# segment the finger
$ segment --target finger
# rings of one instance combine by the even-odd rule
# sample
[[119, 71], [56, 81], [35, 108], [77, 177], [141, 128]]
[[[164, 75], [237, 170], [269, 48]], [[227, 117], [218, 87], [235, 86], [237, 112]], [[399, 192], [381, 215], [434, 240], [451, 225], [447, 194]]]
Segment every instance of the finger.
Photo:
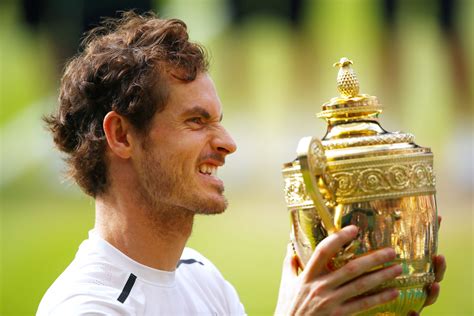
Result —
[[309, 260], [305, 268], [304, 272], [304, 278], [308, 281], [319, 275], [326, 269], [326, 265], [329, 260], [330, 259], [335, 256], [338, 251], [346, 244], [353, 240], [357, 235], [358, 229], [355, 225], [350, 225], [333, 234], [329, 236], [319, 243]]
[[440, 215], [438, 215], [438, 230], [439, 230], [442, 220], [442, 216]]
[[328, 275], [328, 283], [336, 287], [358, 277], [364, 273], [368, 272], [373, 268], [393, 260], [397, 257], [395, 251], [391, 248], [384, 248], [386, 249], [381, 249], [353, 260], [348, 263], [338, 270], [334, 271], [331, 275]]
[[360, 295], [380, 285], [385, 282], [393, 279], [398, 276], [402, 273], [402, 267], [399, 265], [393, 265], [393, 266], [382, 269], [363, 276], [356, 279], [339, 288], [336, 292], [336, 297], [342, 301], [344, 301]]
[[347, 315], [367, 310], [378, 305], [384, 304], [393, 300], [397, 298], [400, 292], [396, 289], [385, 289], [387, 290], [368, 296], [360, 297], [356, 299], [350, 301], [344, 304], [338, 314], [343, 315]]
[[440, 291], [440, 287], [439, 283], [432, 283], [428, 289], [428, 296], [425, 302], [424, 306], [428, 306], [433, 304], [437, 299], [439, 295]]
[[434, 268], [435, 272], [435, 282], [440, 282], [443, 280], [445, 272], [447, 268], [447, 266], [445, 258], [443, 255], [437, 255], [433, 257]]

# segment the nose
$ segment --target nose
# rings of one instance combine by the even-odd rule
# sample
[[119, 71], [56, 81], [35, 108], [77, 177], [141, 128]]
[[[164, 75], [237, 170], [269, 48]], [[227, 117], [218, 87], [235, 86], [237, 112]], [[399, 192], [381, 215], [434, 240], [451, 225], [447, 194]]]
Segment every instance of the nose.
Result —
[[231, 154], [236, 151], [237, 147], [233, 139], [226, 129], [223, 127], [221, 127], [218, 132], [212, 140], [211, 143], [212, 147], [219, 152], [226, 155]]

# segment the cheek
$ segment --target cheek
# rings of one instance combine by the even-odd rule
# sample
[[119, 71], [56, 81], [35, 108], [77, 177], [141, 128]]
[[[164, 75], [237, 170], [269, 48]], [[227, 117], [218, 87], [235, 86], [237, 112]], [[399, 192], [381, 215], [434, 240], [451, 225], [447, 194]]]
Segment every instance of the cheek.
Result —
[[167, 147], [163, 147], [163, 150], [156, 150], [155, 157], [160, 160], [162, 166], [170, 171], [172, 170], [179, 175], [185, 175], [195, 171], [196, 167], [196, 161], [198, 161], [199, 155], [199, 151], [193, 150], [193, 143], [187, 144], [183, 142], [178, 143], [170, 144], [169, 143]]
[[210, 150], [209, 131], [204, 130], [198, 131], [192, 131], [184, 130], [178, 133], [174, 133], [164, 138], [158, 139], [153, 143], [153, 148], [148, 149], [161, 164], [164, 168], [172, 169], [177, 173], [188, 174], [197, 170], [197, 166], [202, 159], [208, 154]]

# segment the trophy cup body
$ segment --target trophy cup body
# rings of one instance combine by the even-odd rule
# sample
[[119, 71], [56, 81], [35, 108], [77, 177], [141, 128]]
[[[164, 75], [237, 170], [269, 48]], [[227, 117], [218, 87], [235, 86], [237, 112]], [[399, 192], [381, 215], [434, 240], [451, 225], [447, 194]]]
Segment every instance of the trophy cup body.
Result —
[[305, 137], [300, 140], [297, 150], [297, 159], [282, 166], [285, 186], [285, 196], [292, 226], [291, 239], [296, 254], [299, 258], [303, 269], [318, 243], [330, 234], [348, 225], [354, 224], [359, 227], [358, 237], [332, 260], [331, 268], [336, 269], [352, 259], [384, 247], [393, 247], [397, 255], [394, 263], [402, 264], [403, 274], [381, 287], [397, 287], [400, 292], [398, 299], [370, 310], [363, 315], [405, 315], [410, 311], [420, 311], [427, 296], [426, 286], [434, 281], [432, 257], [437, 252], [437, 214], [435, 196], [435, 179], [433, 171], [433, 155], [429, 149], [416, 145], [412, 134], [385, 131], [380, 125], [377, 118], [382, 109], [376, 97], [358, 94], [358, 82], [348, 60], [343, 58], [339, 64], [338, 87], [342, 97], [334, 98], [322, 106], [324, 110], [317, 115], [328, 122], [327, 134], [320, 140], [314, 137]]

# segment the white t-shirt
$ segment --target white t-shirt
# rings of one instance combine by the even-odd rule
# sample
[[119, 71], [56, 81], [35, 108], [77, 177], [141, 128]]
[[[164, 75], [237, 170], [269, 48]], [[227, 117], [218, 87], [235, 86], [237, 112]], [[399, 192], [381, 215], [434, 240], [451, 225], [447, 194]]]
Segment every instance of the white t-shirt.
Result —
[[81, 244], [74, 260], [46, 292], [38, 308], [37, 315], [182, 315], [245, 315], [244, 309], [235, 290], [230, 283], [225, 280], [217, 269], [209, 260], [193, 249], [185, 248], [182, 255], [177, 268], [174, 272], [162, 271], [145, 266], [131, 259], [107, 242], [98, 236], [97, 232], [91, 231], [88, 239]]

